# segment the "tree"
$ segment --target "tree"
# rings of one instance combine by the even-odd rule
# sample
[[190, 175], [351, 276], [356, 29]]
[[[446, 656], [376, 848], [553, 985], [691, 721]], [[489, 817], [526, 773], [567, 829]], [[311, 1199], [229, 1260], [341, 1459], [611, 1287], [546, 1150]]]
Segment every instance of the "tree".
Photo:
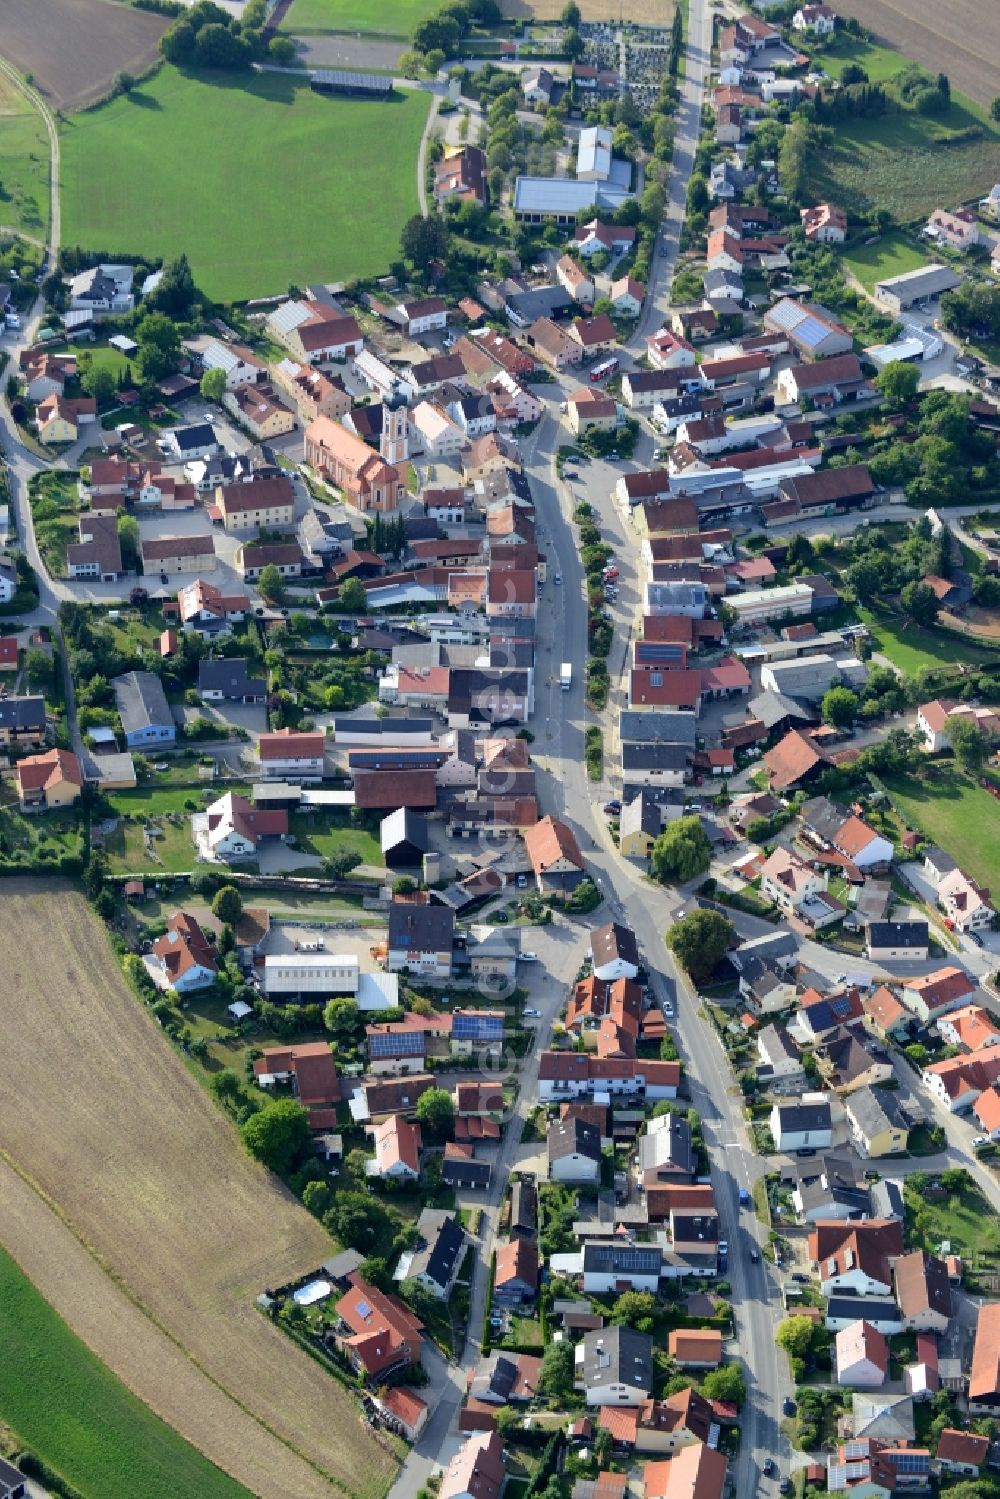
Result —
[[43, 689], [51, 684], [53, 676], [53, 657], [46, 652], [38, 649], [28, 650], [25, 662], [25, 668], [29, 685], [36, 689]]
[[180, 336], [177, 328], [171, 319], [163, 313], [153, 312], [143, 317], [136, 330], [136, 338], [139, 344], [138, 363], [143, 379], [158, 380], [171, 373], [176, 366], [180, 350]]
[[305, 1157], [311, 1146], [311, 1133], [306, 1111], [295, 1099], [285, 1098], [270, 1103], [246, 1120], [241, 1129], [242, 1140], [248, 1152], [278, 1174], [287, 1174]]
[[357, 1034], [361, 1012], [357, 1001], [349, 997], [332, 998], [324, 1008], [323, 1016], [325, 1028], [343, 1041], [352, 1041]]
[[409, 876], [402, 875], [393, 880], [392, 889], [393, 896], [406, 895], [413, 893], [417, 887], [416, 881]]
[[115, 379], [111, 371], [104, 366], [95, 365], [92, 354], [85, 352], [78, 357], [78, 376], [83, 390], [95, 399], [99, 407], [109, 403], [115, 392]]
[[905, 613], [917, 625], [926, 628], [933, 624], [937, 617], [939, 607], [937, 598], [932, 588], [924, 582], [910, 582], [901, 589], [900, 600]]
[[434, 260], [445, 258], [447, 252], [448, 234], [444, 220], [435, 215], [426, 219], [419, 215], [415, 215], [407, 221], [402, 230], [400, 242], [403, 256], [418, 269], [423, 270]]
[[277, 566], [273, 564], [267, 564], [261, 571], [258, 580], [258, 589], [262, 597], [272, 603], [279, 604], [284, 595], [284, 586], [282, 576]]
[[616, 1321], [634, 1327], [640, 1320], [654, 1316], [657, 1309], [657, 1300], [650, 1292], [626, 1291], [617, 1298], [612, 1309], [612, 1315]]
[[537, 1384], [538, 1393], [546, 1397], [555, 1405], [560, 1405], [571, 1398], [574, 1391], [575, 1369], [573, 1345], [566, 1340], [551, 1342], [545, 1347]]
[[560, 21], [566, 27], [578, 30], [581, 20], [581, 12], [576, 0], [567, 0], [560, 13]]
[[364, 612], [367, 607], [367, 594], [361, 581], [356, 578], [349, 578], [341, 585], [338, 596], [338, 601], [345, 610], [355, 614]]
[[393, 1293], [395, 1288], [390, 1267], [387, 1261], [381, 1257], [371, 1257], [362, 1264], [359, 1272], [362, 1279], [368, 1284], [373, 1286], [387, 1294]]
[[720, 1401], [741, 1406], [746, 1399], [746, 1384], [740, 1363], [732, 1362], [711, 1371], [702, 1381], [701, 1392], [707, 1400]]
[[231, 927], [235, 927], [239, 921], [243, 908], [242, 898], [237, 888], [231, 885], [223, 885], [217, 892], [214, 897], [211, 908], [213, 913], [220, 922]]
[[919, 385], [920, 373], [917, 366], [903, 361], [895, 360], [885, 365], [875, 380], [876, 387], [890, 405], [900, 409], [915, 397]]
[[654, 875], [662, 882], [673, 881], [684, 884], [709, 868], [711, 860], [711, 845], [698, 817], [690, 816], [671, 822], [655, 840], [651, 856]]
[[709, 909], [699, 909], [675, 922], [666, 935], [666, 944], [687, 972], [695, 979], [707, 979], [725, 956], [734, 929], [731, 921], [720, 913]]
[[978, 774], [989, 757], [990, 751], [986, 741], [974, 721], [967, 717], [953, 714], [946, 719], [945, 732], [957, 763], [962, 769], [971, 774]]
[[219, 368], [210, 368], [205, 371], [201, 378], [200, 385], [200, 394], [204, 399], [219, 404], [225, 392], [227, 386], [225, 370]]
[[342, 1191], [337, 1194], [333, 1205], [324, 1216], [323, 1223], [337, 1240], [346, 1247], [363, 1252], [373, 1249], [387, 1224], [388, 1216], [384, 1207], [366, 1192]]
[[996, 121], [1000, 121], [1000, 96], [997, 96], [992, 100], [990, 108], [991, 117]]
[[792, 1315], [780, 1323], [775, 1333], [775, 1341], [786, 1353], [791, 1358], [799, 1359], [804, 1362], [808, 1361], [812, 1351], [814, 1324], [809, 1317]]
[[271, 61], [280, 66], [291, 66], [295, 61], [297, 53], [297, 48], [293, 39], [285, 36], [273, 36], [268, 43], [268, 51]]
[[451, 1131], [454, 1119], [454, 1107], [451, 1093], [441, 1088], [431, 1088], [422, 1094], [417, 1103], [415, 1112], [417, 1120], [431, 1138], [440, 1140]]
[[120, 513], [117, 520], [117, 534], [122, 556], [123, 567], [127, 570], [136, 570], [139, 564], [140, 530], [138, 522], [134, 516]]
[[161, 312], [173, 318], [185, 318], [191, 313], [193, 305], [198, 299], [198, 293], [186, 254], [182, 254], [175, 260], [168, 262], [162, 269], [159, 280], [145, 300], [146, 309]]
[[318, 1181], [310, 1181], [305, 1186], [302, 1193], [302, 1201], [307, 1210], [320, 1219], [328, 1212], [333, 1202], [333, 1192], [327, 1183]]
[[853, 723], [857, 715], [859, 707], [859, 699], [853, 691], [844, 687], [833, 687], [824, 694], [821, 705], [822, 720], [838, 729], [845, 729]]

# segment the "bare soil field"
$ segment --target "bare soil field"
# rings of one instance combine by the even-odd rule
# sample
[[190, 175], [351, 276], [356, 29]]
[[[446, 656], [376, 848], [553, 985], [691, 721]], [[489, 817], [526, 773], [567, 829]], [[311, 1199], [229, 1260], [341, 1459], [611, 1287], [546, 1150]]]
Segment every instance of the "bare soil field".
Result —
[[171, 19], [110, 0], [4, 0], [0, 8], [0, 54], [23, 73], [32, 75], [34, 84], [53, 108], [69, 111], [88, 107], [107, 95], [117, 72], [125, 71], [140, 75], [157, 59], [159, 40]]
[[367, 1499], [385, 1493], [396, 1461], [370, 1436], [348, 1394], [253, 1306], [257, 1293], [316, 1267], [331, 1250], [326, 1232], [265, 1172], [243, 1153], [231, 1125], [195, 1081], [126, 986], [100, 924], [78, 893], [27, 880], [4, 882], [0, 895], [0, 1035], [16, 1087], [0, 1095], [0, 1239], [72, 1328], [121, 1379], [212, 1460], [265, 1499], [333, 1499], [340, 1493]]
[[[501, 0], [502, 15], [509, 18], [533, 18], [540, 21], [558, 20], [566, 0]], [[627, 19], [638, 25], [667, 27], [671, 24], [674, 7], [673, 0], [632, 0], [629, 6]], [[577, 0], [583, 21], [618, 21], [623, 13], [619, 0]]]
[[952, 0], [934, 5], [928, 0], [840, 0], [837, 10], [854, 17], [881, 40], [936, 74], [942, 67], [948, 74], [953, 87], [986, 108], [998, 91], [1000, 72], [1000, 5], [983, 5], [980, 0]]

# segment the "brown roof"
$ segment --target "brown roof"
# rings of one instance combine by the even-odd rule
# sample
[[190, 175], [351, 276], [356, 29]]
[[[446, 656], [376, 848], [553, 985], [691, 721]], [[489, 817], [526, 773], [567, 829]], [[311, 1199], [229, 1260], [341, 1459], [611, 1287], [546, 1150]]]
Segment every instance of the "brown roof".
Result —
[[497, 1249], [495, 1285], [502, 1286], [513, 1280], [519, 1280], [532, 1287], [537, 1286], [539, 1267], [539, 1255], [537, 1245], [531, 1240], [518, 1238], [501, 1245]]
[[46, 790], [63, 782], [82, 788], [83, 778], [80, 763], [76, 755], [70, 751], [55, 748], [44, 753], [23, 759], [16, 765], [16, 773], [21, 793], [31, 790]]
[[891, 1285], [890, 1260], [903, 1255], [902, 1225], [896, 1220], [873, 1219], [858, 1223], [835, 1220], [818, 1220], [808, 1238], [810, 1259], [819, 1266], [822, 1280], [844, 1274], [854, 1268], [859, 1268], [873, 1279]]
[[438, 1491], [439, 1499], [460, 1499], [467, 1494], [473, 1499], [498, 1499], [506, 1478], [503, 1438], [496, 1431], [473, 1435], [453, 1457], [444, 1474]]
[[612, 320], [605, 312], [589, 319], [577, 318], [572, 325], [578, 340], [584, 347], [591, 347], [597, 344], [617, 341], [617, 333]]
[[894, 1266], [894, 1276], [896, 1300], [904, 1317], [919, 1317], [928, 1311], [951, 1318], [951, 1294], [947, 1271], [943, 1260], [918, 1249], [898, 1258]]
[[346, 1341], [368, 1373], [375, 1374], [402, 1362], [418, 1362], [420, 1355], [423, 1325], [402, 1301], [393, 1295], [387, 1295], [354, 1272], [349, 1278], [352, 1286], [336, 1305], [337, 1316], [346, 1324], [352, 1335]]
[[668, 1353], [680, 1363], [689, 1362], [720, 1363], [722, 1358], [723, 1340], [721, 1331], [710, 1329], [676, 1329], [669, 1332], [668, 1345]]
[[531, 828], [526, 829], [523, 836], [526, 850], [536, 873], [541, 874], [558, 861], [564, 859], [575, 865], [579, 870], [584, 870], [584, 861], [574, 833], [566, 824], [550, 815], [542, 819]]
[[200, 966], [212, 972], [218, 971], [215, 952], [196, 919], [185, 911], [177, 911], [167, 921], [167, 933], [153, 943], [153, 953], [163, 964], [167, 977], [172, 984], [196, 966]]
[[669, 1459], [647, 1463], [644, 1476], [645, 1499], [721, 1499], [725, 1486], [727, 1470], [727, 1460], [723, 1454], [703, 1442], [696, 1442], [684, 1447]]
[[979, 1466], [985, 1461], [989, 1448], [989, 1437], [948, 1427], [941, 1432], [936, 1453], [937, 1459], [957, 1464], [965, 1464]]
[[299, 757], [312, 759], [320, 756], [324, 753], [325, 737], [321, 732], [295, 732], [287, 728], [260, 735], [258, 748], [261, 761]]
[[413, 1111], [421, 1095], [434, 1085], [434, 1078], [429, 1074], [417, 1074], [396, 1079], [370, 1080], [362, 1085], [369, 1112], [372, 1116], [391, 1113], [409, 1113]]
[[214, 538], [210, 535], [190, 535], [186, 536], [167, 536], [144, 538], [141, 543], [142, 556], [144, 561], [158, 562], [178, 558], [198, 556], [214, 556]]
[[968, 1392], [970, 1401], [975, 1402], [984, 1397], [993, 1401], [1000, 1400], [1000, 1302], [984, 1303], [979, 1309], [975, 1342], [970, 1372]]
[[794, 377], [796, 385], [799, 389], [824, 388], [831, 384], [848, 383], [859, 383], [863, 381], [863, 374], [857, 355], [849, 353], [824, 359], [816, 363], [795, 366], [791, 372]]
[[216, 492], [218, 505], [224, 514], [233, 514], [278, 507], [286, 508], [294, 506], [294, 491], [289, 477], [282, 475], [270, 478], [258, 479], [250, 483], [238, 483], [222, 486]]
[[782, 790], [793, 786], [813, 769], [824, 763], [825, 759], [808, 736], [797, 730], [791, 730], [777, 745], [763, 756], [762, 762], [768, 773], [772, 790]]
[[356, 805], [364, 809], [386, 809], [395, 810], [401, 807], [433, 808], [437, 802], [436, 772], [432, 769], [391, 770], [356, 770], [352, 772]]

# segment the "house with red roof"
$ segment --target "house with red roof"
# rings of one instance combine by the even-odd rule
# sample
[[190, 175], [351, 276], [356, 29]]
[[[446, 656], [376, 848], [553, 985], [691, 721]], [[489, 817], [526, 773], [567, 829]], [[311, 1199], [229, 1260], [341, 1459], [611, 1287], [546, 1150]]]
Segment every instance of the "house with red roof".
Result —
[[72, 806], [81, 794], [83, 786], [83, 773], [79, 759], [72, 751], [52, 749], [47, 752], [22, 759], [16, 764], [15, 773], [21, 811], [44, 811]]
[[389, 1375], [409, 1366], [421, 1364], [423, 1324], [398, 1297], [383, 1292], [354, 1272], [349, 1276], [350, 1288], [336, 1305], [338, 1320], [336, 1335], [337, 1346], [356, 1370], [375, 1380], [383, 1380]]
[[166, 934], [154, 942], [150, 967], [159, 988], [172, 988], [180, 995], [208, 986], [215, 981], [218, 969], [215, 951], [195, 917], [179, 909], [168, 918]]

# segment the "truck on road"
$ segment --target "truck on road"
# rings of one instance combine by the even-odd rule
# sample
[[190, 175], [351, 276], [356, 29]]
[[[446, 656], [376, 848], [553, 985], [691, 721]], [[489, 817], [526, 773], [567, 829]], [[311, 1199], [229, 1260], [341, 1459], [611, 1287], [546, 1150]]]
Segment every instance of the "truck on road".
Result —
[[560, 669], [560, 685], [562, 690], [569, 690], [572, 683], [572, 664], [568, 662], [562, 662]]

